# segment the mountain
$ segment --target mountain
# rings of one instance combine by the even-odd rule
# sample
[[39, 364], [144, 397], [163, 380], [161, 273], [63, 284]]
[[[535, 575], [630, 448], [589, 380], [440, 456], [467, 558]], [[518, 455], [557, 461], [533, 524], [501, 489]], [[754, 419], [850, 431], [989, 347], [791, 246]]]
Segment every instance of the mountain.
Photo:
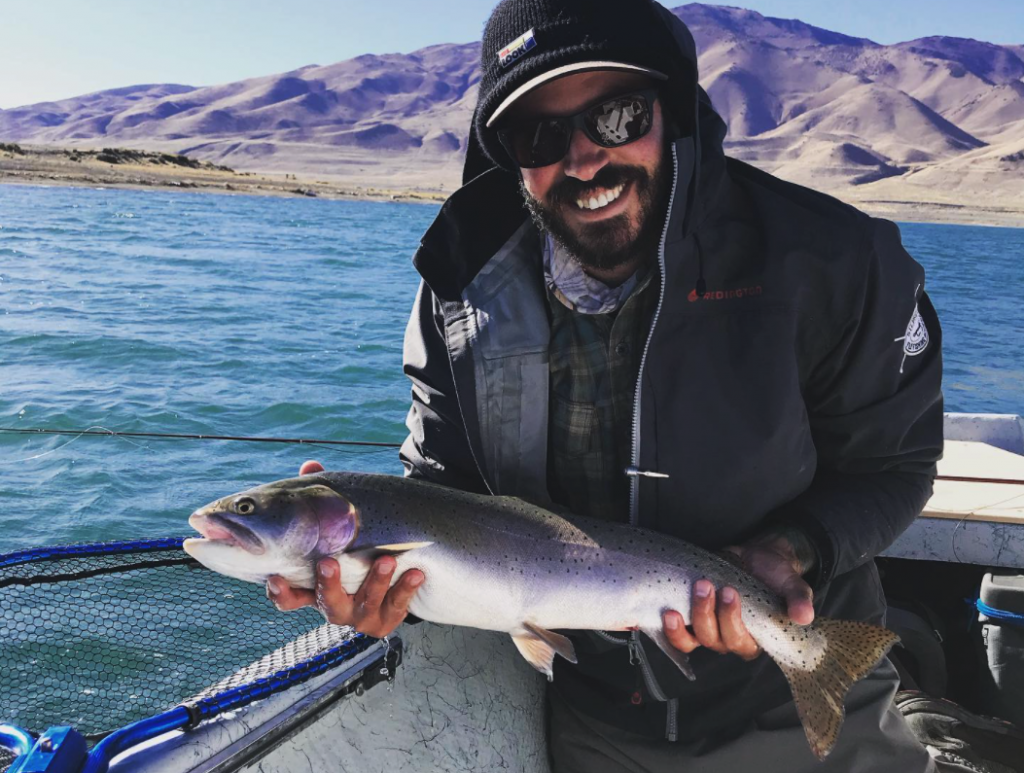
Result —
[[1007, 47], [976, 41], [972, 39], [945, 37], [929, 37], [899, 44], [896, 47], [930, 59], [945, 60], [951, 63], [956, 70], [960, 68], [992, 83], [1009, 83], [1024, 78], [1024, 62], [1020, 57], [1020, 52]]
[[50, 136], [63, 140], [85, 140], [95, 138], [104, 134], [110, 121], [119, 113], [139, 103], [145, 103], [193, 91], [195, 87], [175, 84], [150, 85], [130, 86], [97, 92], [55, 102], [46, 102], [2, 111], [0, 122], [0, 136], [14, 140], [29, 140], [42, 143], [50, 142]]
[[838, 46], [859, 47], [876, 45], [870, 40], [852, 37], [813, 26], [800, 21], [766, 17], [756, 12], [740, 8], [693, 3], [672, 9], [674, 13], [684, 21], [693, 33], [699, 52], [724, 39], [754, 39], [781, 49], [809, 49], [824, 46]]
[[[1024, 205], [1024, 176], [1013, 158], [1024, 135], [1024, 47], [949, 37], [930, 37], [889, 45], [739, 8], [692, 3], [673, 9], [691, 28], [698, 46], [701, 81], [728, 125], [727, 151], [782, 177], [838, 191], [882, 186], [891, 191], [904, 182], [917, 192], [925, 184], [953, 186], [966, 195], [973, 184], [989, 193], [997, 189]], [[408, 54], [366, 55], [327, 66], [310, 65], [290, 72], [202, 88], [174, 85], [134, 86], [0, 112], [0, 141], [95, 147], [111, 145], [178, 152], [244, 170], [286, 172], [435, 189], [457, 185], [479, 78], [479, 44], [440, 44]]]

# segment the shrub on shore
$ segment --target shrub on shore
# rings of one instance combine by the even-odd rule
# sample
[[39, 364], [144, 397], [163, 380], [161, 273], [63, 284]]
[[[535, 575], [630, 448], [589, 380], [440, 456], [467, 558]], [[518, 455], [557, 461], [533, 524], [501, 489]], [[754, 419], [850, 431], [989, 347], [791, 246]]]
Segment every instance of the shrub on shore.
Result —
[[234, 169], [191, 158], [185, 155], [120, 148], [104, 148], [95, 155], [98, 161], [113, 164], [131, 163], [142, 164], [170, 165], [199, 170], [213, 170], [234, 173]]

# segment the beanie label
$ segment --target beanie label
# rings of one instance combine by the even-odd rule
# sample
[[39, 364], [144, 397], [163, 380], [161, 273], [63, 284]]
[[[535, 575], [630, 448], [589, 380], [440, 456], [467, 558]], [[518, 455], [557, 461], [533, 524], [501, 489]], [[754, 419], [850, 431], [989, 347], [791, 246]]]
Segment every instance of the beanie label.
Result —
[[536, 47], [537, 44], [533, 29], [531, 29], [501, 49], [498, 54], [499, 61], [502, 67], [506, 67], [510, 66]]

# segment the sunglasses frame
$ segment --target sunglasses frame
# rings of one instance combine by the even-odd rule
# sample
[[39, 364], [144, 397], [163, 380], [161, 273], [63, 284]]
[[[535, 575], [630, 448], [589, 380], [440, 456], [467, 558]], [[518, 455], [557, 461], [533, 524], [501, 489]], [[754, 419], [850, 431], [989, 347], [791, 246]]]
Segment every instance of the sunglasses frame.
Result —
[[[497, 129], [497, 137], [513, 162], [521, 168], [541, 168], [555, 164], [564, 159], [570, 148], [573, 135], [577, 129], [598, 146], [611, 149], [625, 146], [645, 137], [650, 131], [654, 122], [654, 105], [659, 95], [659, 90], [655, 86], [642, 89], [633, 89], [617, 95], [602, 98], [592, 103], [574, 114], [567, 116], [554, 116], [524, 121]], [[586, 115], [606, 104], [613, 101], [638, 97], [643, 98], [646, 102], [650, 115], [647, 126], [641, 134], [623, 142], [609, 145], [593, 134], [585, 119]], [[515, 145], [511, 135], [516, 132], [541, 123], [554, 123], [568, 128], [567, 139], [561, 154], [554, 160], [544, 164], [528, 165], [519, 163], [514, 149]]]

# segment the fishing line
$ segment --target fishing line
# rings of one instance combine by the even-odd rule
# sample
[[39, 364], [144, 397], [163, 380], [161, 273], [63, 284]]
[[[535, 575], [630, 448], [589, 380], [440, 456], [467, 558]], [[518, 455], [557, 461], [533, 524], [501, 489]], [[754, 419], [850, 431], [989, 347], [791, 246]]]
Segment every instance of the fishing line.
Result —
[[[70, 445], [85, 435], [89, 434], [109, 436], [118, 436], [118, 432], [96, 425], [75, 433], [70, 432], [52, 433], [39, 433], [42, 434], [76, 434], [72, 439], [54, 448], [36, 455], [21, 459], [11, 460], [6, 463], [17, 464], [38, 459], [54, 453], [63, 449]], [[147, 446], [132, 441], [125, 438], [120, 438], [125, 442], [137, 447], [150, 450]], [[95, 430], [103, 430], [101, 433]]]
[[954, 557], [958, 563], [965, 563], [958, 554], [955, 542], [956, 542], [956, 536], [959, 529], [967, 522], [969, 515], [966, 515], [957, 522], [951, 535], [951, 539], [950, 546]]
[[382, 447], [373, 447], [339, 448], [336, 446], [325, 446], [321, 445], [316, 441], [303, 442], [302, 445], [317, 448], [321, 448], [324, 450], [337, 452], [341, 451], [358, 455], [368, 455], [377, 454], [390, 451], [394, 448], [399, 448], [401, 444], [388, 444]]
[[[966, 527], [966, 525], [974, 513], [967, 513], [957, 522], [951, 535], [951, 540], [950, 544], [954, 557], [960, 563], [965, 563], [958, 554], [955, 542], [957, 533], [962, 527]], [[989, 510], [998, 508], [1010, 502], [1014, 502], [1021, 497], [1013, 496], [1002, 501], [987, 505], [984, 509]]]

